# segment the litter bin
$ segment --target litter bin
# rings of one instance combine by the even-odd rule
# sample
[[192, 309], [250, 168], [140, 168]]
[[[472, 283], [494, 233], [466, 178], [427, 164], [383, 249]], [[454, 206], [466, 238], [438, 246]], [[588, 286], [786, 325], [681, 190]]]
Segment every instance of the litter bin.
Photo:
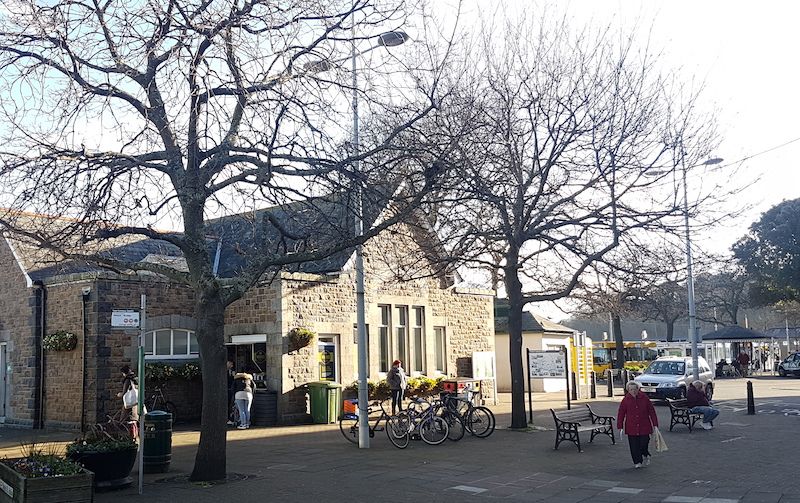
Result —
[[455, 379], [446, 379], [441, 381], [441, 389], [443, 394], [454, 394], [463, 399], [472, 401], [474, 405], [479, 405], [481, 400], [480, 380], [471, 378], [457, 378]]
[[172, 419], [172, 414], [162, 411], [157, 410], [146, 413], [143, 436], [143, 464], [145, 473], [162, 473], [167, 472], [171, 461]]
[[341, 397], [341, 385], [336, 383], [324, 381], [320, 381], [308, 383], [310, 399], [311, 416], [314, 423], [323, 424], [337, 422], [340, 413]]

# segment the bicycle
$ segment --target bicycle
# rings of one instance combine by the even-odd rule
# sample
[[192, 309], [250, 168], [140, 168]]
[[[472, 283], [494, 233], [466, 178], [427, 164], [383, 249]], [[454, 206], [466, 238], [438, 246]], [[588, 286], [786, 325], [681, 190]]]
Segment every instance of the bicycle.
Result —
[[391, 443], [397, 447], [403, 449], [407, 446], [412, 435], [418, 435], [426, 443], [430, 445], [439, 445], [448, 439], [449, 431], [448, 423], [441, 417], [435, 414], [437, 408], [431, 403], [416, 397], [409, 408], [388, 419], [386, 430]]
[[464, 422], [460, 415], [447, 407], [442, 400], [437, 400], [432, 404], [435, 408], [435, 414], [441, 417], [447, 422], [449, 430], [448, 436], [447, 438], [452, 441], [457, 441], [464, 437], [466, 429]]
[[[385, 430], [380, 425], [381, 421], [386, 421], [390, 417], [387, 413], [384, 406], [385, 401], [378, 400], [369, 404], [367, 412], [367, 424], [369, 431], [369, 437], [374, 438], [375, 432]], [[345, 439], [352, 443], [359, 444], [359, 425], [360, 419], [357, 408], [355, 413], [343, 413], [340, 417], [339, 422], [340, 430]], [[380, 407], [381, 413], [375, 420], [374, 425], [370, 425], [370, 417], [374, 411], [373, 407]], [[350, 401], [357, 406], [359, 401], [355, 399]]]
[[447, 394], [442, 394], [442, 398], [445, 408], [460, 416], [467, 432], [474, 436], [481, 438], [485, 438], [491, 435], [495, 431], [496, 420], [491, 410], [483, 406], [475, 406], [471, 400], [461, 398], [455, 395]]
[[144, 401], [148, 411], [162, 410], [171, 414], [173, 424], [177, 422], [177, 410], [173, 402], [166, 399], [161, 386], [155, 386], [153, 389], [153, 393], [148, 400]]

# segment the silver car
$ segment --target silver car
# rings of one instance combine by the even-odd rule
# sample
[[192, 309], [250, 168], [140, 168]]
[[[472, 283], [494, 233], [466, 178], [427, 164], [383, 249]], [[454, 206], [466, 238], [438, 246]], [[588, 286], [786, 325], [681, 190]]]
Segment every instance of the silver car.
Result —
[[[650, 397], [662, 399], [669, 398], [674, 399], [685, 398], [687, 388], [693, 381], [692, 357], [662, 357], [650, 363], [642, 375], [637, 376], [634, 380], [641, 385], [641, 390]], [[705, 385], [706, 396], [710, 400], [713, 395], [713, 381], [714, 375], [706, 360], [702, 357], [698, 357], [699, 373], [699, 378]]]

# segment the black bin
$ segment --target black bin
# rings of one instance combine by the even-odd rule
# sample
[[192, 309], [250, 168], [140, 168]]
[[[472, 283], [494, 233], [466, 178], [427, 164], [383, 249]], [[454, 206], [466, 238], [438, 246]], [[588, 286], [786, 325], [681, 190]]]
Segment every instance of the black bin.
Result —
[[172, 423], [172, 414], [158, 410], [146, 413], [143, 436], [143, 467], [145, 473], [162, 473], [167, 472], [171, 461]]

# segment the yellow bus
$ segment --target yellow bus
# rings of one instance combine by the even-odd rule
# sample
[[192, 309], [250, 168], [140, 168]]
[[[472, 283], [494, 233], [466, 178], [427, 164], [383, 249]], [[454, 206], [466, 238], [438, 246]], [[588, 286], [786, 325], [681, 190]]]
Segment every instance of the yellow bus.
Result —
[[[655, 342], [647, 342], [633, 341], [624, 343], [625, 366], [646, 366], [652, 361], [656, 359], [658, 355]], [[614, 363], [616, 360], [616, 343], [612, 341], [602, 341], [594, 344], [592, 352], [593, 362], [593, 370], [598, 378], [604, 376], [606, 372], [609, 368], [614, 368]]]

